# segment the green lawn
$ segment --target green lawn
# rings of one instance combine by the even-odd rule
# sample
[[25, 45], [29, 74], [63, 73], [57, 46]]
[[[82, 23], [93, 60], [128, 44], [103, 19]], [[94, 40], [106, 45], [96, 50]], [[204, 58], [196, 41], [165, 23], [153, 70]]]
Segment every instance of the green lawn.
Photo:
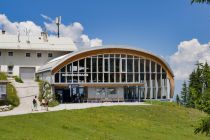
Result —
[[85, 140], [205, 140], [210, 139], [202, 135], [193, 135], [194, 128], [198, 123], [199, 118], [206, 116], [205, 114], [193, 109], [188, 109], [172, 105], [167, 104], [163, 105], [141, 106], [125, 106], [103, 107], [93, 108], [80, 110], [76, 110], [53, 112], [15, 116], [5, 117], [0, 117], [0, 140], [43, 140], [47, 139], [52, 140], [76, 140], [80, 139]]

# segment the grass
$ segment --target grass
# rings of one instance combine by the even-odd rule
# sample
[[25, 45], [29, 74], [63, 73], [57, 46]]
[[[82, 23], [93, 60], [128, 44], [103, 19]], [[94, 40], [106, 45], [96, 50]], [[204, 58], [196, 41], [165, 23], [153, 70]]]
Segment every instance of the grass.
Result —
[[177, 106], [172, 106], [167, 104], [165, 105], [137, 106], [124, 106], [104, 107], [100, 107], [87, 109], [52, 112], [38, 114], [30, 114], [17, 116], [1, 117], [0, 120], [1, 127], [0, 128], [0, 139], [3, 140], [73, 140], [146, 140], [208, 140], [209, 138], [203, 135], [193, 135], [194, 128], [198, 123], [198, 119], [207, 115], [197, 110], [184, 108]]

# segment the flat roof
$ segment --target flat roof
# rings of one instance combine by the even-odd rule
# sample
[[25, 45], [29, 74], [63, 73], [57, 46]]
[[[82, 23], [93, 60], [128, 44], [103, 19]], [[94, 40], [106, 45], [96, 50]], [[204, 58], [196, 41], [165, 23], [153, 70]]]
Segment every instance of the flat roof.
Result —
[[58, 51], [76, 51], [77, 49], [76, 45], [74, 43], [71, 38], [67, 37], [62, 37], [48, 36], [46, 41], [45, 42], [43, 36], [24, 36], [20, 35], [19, 38], [19, 42], [18, 39], [18, 35], [12, 35], [4, 34], [0, 34], [0, 49], [9, 50], [33, 50]]

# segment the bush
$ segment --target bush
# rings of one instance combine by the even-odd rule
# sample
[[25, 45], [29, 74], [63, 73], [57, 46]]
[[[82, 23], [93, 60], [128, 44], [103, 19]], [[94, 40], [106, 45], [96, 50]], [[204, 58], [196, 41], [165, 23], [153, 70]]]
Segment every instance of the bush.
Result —
[[21, 78], [17, 76], [13, 76], [13, 78], [14, 78], [16, 82], [20, 83], [24, 83], [23, 82]]
[[39, 94], [38, 98], [41, 103], [42, 99], [47, 99], [48, 101], [48, 105], [51, 107], [57, 106], [59, 103], [56, 99], [54, 94], [51, 93], [51, 85], [46, 81], [39, 80]]
[[56, 100], [51, 100], [53, 101], [49, 102], [48, 106], [51, 107], [53, 107], [59, 105], [59, 102]]
[[38, 75], [36, 75], [35, 80], [36, 82], [40, 82], [41, 81]]
[[8, 84], [7, 87], [7, 99], [6, 99], [8, 104], [11, 104], [13, 106], [18, 106], [20, 102], [19, 99], [18, 95], [17, 97], [17, 92], [15, 88], [12, 84]]
[[6, 73], [2, 72], [0, 72], [0, 80], [7, 80], [7, 76]]

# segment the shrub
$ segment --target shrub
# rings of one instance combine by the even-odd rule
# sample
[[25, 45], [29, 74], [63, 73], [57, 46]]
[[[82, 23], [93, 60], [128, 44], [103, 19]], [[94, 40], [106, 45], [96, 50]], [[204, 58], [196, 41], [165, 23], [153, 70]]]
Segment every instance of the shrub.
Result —
[[16, 82], [20, 83], [24, 83], [23, 82], [21, 78], [17, 76], [13, 76], [13, 78], [14, 78]]
[[57, 106], [59, 103], [56, 99], [54, 94], [51, 93], [51, 85], [46, 81], [39, 80], [39, 94], [38, 98], [41, 103], [42, 99], [47, 99], [49, 104], [48, 104], [50, 107]]
[[59, 102], [56, 100], [51, 100], [53, 101], [49, 102], [48, 106], [51, 107], [53, 107], [59, 105]]
[[7, 76], [6, 73], [2, 72], [0, 72], [0, 80], [7, 80]]
[[7, 96], [6, 100], [7, 104], [11, 104], [13, 106], [18, 106], [19, 104], [19, 99], [17, 95], [17, 92], [15, 88], [12, 84], [8, 84], [7, 87]]
[[35, 80], [36, 82], [40, 82], [40, 79], [38, 75], [36, 75]]

